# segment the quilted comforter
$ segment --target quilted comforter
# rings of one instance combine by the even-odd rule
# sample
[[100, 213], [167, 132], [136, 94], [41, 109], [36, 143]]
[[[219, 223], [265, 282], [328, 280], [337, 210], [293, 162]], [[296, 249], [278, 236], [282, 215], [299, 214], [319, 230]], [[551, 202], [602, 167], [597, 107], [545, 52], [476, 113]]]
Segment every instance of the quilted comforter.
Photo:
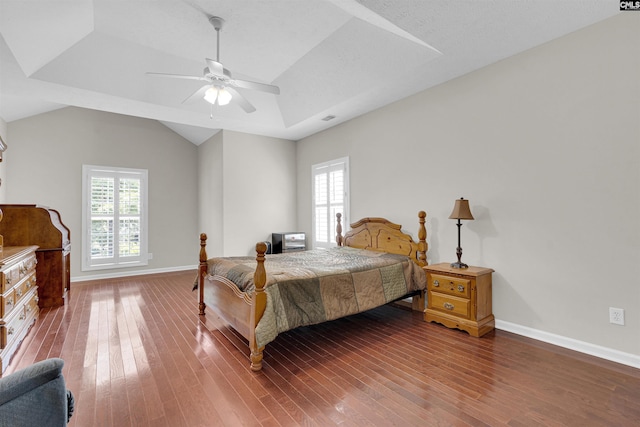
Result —
[[[406, 256], [345, 247], [338, 247], [327, 250], [312, 250], [287, 254], [267, 255], [264, 265], [267, 273], [267, 282], [265, 288], [267, 303], [265, 313], [256, 328], [256, 340], [259, 347], [269, 344], [280, 333], [300, 326], [311, 325], [365, 311], [388, 303], [415, 291], [425, 289], [426, 281], [424, 270]], [[254, 292], [253, 276], [257, 262], [251, 257], [210, 258], [208, 265], [209, 278], [222, 277], [233, 282], [244, 292]]]

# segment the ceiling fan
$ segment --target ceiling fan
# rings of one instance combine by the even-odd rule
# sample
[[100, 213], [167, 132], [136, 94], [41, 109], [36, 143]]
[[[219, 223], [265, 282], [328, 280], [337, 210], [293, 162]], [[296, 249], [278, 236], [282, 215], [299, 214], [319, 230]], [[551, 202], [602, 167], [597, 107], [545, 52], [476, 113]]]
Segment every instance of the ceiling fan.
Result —
[[175, 74], [146, 72], [146, 74], [152, 76], [203, 81], [207, 82], [182, 102], [187, 103], [201, 99], [205, 100], [213, 105], [226, 105], [232, 100], [238, 104], [245, 112], [251, 113], [257, 110], [236, 88], [256, 90], [278, 95], [281, 92], [277, 86], [251, 81], [239, 79], [234, 79], [230, 71], [221, 64], [220, 59], [220, 31], [224, 23], [222, 18], [215, 16], [209, 16], [209, 21], [213, 26], [217, 34], [217, 39], [216, 60], [205, 58], [207, 66], [203, 69], [203, 76], [196, 76]]

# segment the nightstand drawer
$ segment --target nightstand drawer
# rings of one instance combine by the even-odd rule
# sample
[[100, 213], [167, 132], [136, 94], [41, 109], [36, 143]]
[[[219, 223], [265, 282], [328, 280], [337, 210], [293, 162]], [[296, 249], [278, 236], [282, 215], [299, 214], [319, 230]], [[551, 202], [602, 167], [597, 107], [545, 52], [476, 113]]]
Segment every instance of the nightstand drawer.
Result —
[[439, 292], [466, 298], [470, 298], [470, 288], [471, 282], [469, 279], [446, 276], [434, 274], [429, 274], [428, 287], [430, 291]]
[[431, 299], [429, 303], [429, 307], [436, 310], [468, 318], [470, 315], [470, 300], [466, 299], [434, 292], [428, 294]]

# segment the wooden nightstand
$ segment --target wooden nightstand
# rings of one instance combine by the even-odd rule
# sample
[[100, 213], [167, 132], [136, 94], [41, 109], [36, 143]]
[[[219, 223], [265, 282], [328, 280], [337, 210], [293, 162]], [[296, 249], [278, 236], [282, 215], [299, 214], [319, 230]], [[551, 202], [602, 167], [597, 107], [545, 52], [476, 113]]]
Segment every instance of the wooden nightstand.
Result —
[[425, 321], [440, 323], [450, 328], [457, 328], [467, 332], [473, 336], [479, 337], [494, 329], [495, 322], [492, 310], [492, 269], [488, 268], [470, 266], [464, 269], [452, 268], [449, 263], [443, 263], [423, 267], [427, 275], [427, 306], [424, 317]]

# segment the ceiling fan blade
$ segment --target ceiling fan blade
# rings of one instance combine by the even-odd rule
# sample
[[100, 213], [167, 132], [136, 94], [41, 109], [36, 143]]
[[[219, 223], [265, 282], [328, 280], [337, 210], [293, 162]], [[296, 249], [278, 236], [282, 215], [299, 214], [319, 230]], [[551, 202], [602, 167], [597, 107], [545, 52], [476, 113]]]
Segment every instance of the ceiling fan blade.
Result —
[[244, 80], [234, 79], [227, 83], [233, 86], [241, 88], [261, 91], [278, 95], [280, 94], [280, 89], [276, 86], [262, 83]]
[[155, 77], [165, 77], [183, 79], [194, 80], [203, 81], [207, 81], [209, 80], [201, 76], [182, 75], [178, 74], [158, 73], [151, 72], [147, 72], [146, 74]]
[[243, 110], [247, 113], [251, 113], [257, 110], [243, 95], [242, 95], [232, 87], [226, 86], [226, 90], [232, 94], [232, 101], [237, 102]]
[[207, 58], [206, 57], [206, 62], [210, 72], [215, 75], [219, 76], [223, 76], [225, 75], [223, 66], [221, 63], [211, 59]]
[[184, 103], [190, 103], [204, 98], [205, 92], [212, 86], [209, 84], [203, 86], [197, 90], [191, 95], [183, 101], [181, 102]]

